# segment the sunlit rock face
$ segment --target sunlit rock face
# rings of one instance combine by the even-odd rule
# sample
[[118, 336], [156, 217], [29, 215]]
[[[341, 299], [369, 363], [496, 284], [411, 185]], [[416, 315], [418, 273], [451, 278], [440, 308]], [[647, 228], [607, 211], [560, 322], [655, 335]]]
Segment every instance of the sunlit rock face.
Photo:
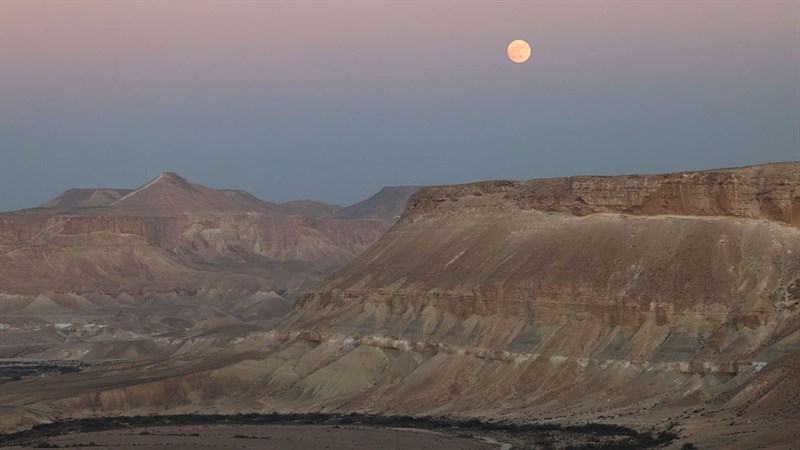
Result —
[[790, 383], [800, 345], [800, 164], [788, 163], [733, 169], [657, 175], [487, 182], [422, 189], [410, 198], [401, 221], [374, 245], [300, 301], [283, 325], [287, 329], [311, 330], [322, 336], [338, 336], [369, 353], [378, 373], [368, 395], [358, 390], [356, 404], [413, 410], [416, 405], [431, 410], [512, 414], [582, 415], [623, 414], [658, 403], [666, 411], [687, 404], [747, 409], [760, 401], [739, 402], [741, 390], [770, 372], [771, 383], [796, 395]]
[[311, 307], [370, 305], [391, 311], [432, 308], [460, 316], [499, 316], [534, 323], [586, 322], [606, 326], [665, 326], [705, 315], [703, 321], [753, 329], [772, 322], [777, 311], [790, 310], [796, 295], [795, 282], [800, 272], [798, 229], [800, 225], [800, 164], [788, 163], [727, 170], [647, 176], [597, 177], [481, 183], [423, 189], [412, 197], [400, 222], [371, 248], [306, 297], [299, 312]]

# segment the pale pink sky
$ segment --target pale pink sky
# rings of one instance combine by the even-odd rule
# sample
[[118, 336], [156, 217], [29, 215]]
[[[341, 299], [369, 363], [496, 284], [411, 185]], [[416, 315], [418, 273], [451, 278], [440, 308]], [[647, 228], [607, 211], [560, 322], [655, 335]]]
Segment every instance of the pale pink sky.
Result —
[[[276, 200], [309, 196], [346, 204], [383, 185], [447, 183], [489, 178], [519, 178], [593, 172], [658, 171], [753, 163], [765, 160], [800, 159], [800, 3], [796, 1], [496, 1], [492, 2], [354, 1], [26, 1], [0, 1], [0, 151], [2, 161], [0, 209], [29, 206], [68, 186], [97, 184], [133, 186], [168, 168], [212, 185], [242, 187]], [[509, 62], [504, 51], [509, 42], [520, 37], [532, 43], [532, 59], [518, 66]], [[21, 183], [29, 188], [25, 197], [7, 193]], [[315, 182], [297, 181], [297, 173], [312, 176]], [[86, 172], [88, 164], [99, 164], [103, 170]], [[258, 166], [276, 171], [262, 177]]]
[[[168, 89], [226, 82], [259, 84], [267, 76], [271, 82], [316, 84], [357, 79], [371, 81], [448, 80], [454, 71], [473, 70], [488, 78], [500, 70], [506, 44], [516, 36], [531, 41], [538, 64], [553, 70], [544, 76], [561, 76], [557, 72], [590, 65], [617, 66], [622, 77], [629, 69], [655, 67], [671, 75], [712, 65], [732, 70], [751, 70], [753, 65], [783, 66], [797, 46], [786, 45], [787, 37], [798, 36], [798, 1], [751, 1], [497, 2], [384, 2], [348, 1], [288, 2], [256, 1], [26, 1], [2, 0], [2, 66], [9, 83], [30, 87], [103, 89], [130, 83]], [[100, 85], [81, 87], [88, 78]]]

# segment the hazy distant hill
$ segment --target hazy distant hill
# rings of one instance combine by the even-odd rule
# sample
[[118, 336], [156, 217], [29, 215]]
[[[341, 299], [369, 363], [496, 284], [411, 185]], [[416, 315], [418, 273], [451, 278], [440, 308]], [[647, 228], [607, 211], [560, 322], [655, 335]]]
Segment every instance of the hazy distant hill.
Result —
[[363, 201], [342, 209], [334, 214], [334, 218], [347, 219], [394, 219], [399, 218], [402, 213], [407, 201], [411, 195], [420, 188], [407, 186], [405, 187], [384, 187], [377, 193], [371, 197]]
[[338, 205], [329, 204], [312, 200], [297, 200], [295, 201], [291, 201], [280, 204], [274, 204], [271, 207], [274, 211], [278, 211], [287, 214], [302, 215], [314, 218], [319, 218], [330, 217], [344, 208]]
[[267, 208], [264, 202], [244, 191], [238, 190], [216, 190], [189, 181], [172, 172], [165, 172], [144, 185], [107, 205], [108, 209], [103, 213], [124, 214], [139, 214], [156, 216], [163, 215], [176, 215], [194, 213], [225, 213], [248, 212], [267, 212]]

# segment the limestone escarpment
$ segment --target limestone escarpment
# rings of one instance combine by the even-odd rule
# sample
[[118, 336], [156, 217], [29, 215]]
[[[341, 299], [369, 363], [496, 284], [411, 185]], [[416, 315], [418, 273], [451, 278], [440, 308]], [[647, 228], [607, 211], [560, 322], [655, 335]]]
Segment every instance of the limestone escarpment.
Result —
[[[410, 199], [404, 216], [395, 229], [315, 291], [317, 297], [341, 300], [354, 292], [408, 299], [421, 307], [440, 305], [457, 314], [505, 315], [533, 320], [549, 308], [562, 309], [558, 302], [595, 302], [600, 309], [588, 312], [594, 319], [607, 318], [638, 324], [654, 302], [665, 303], [674, 312], [717, 304], [744, 306], [759, 299], [793, 297], [788, 293], [800, 271], [797, 247], [798, 228], [791, 212], [800, 207], [800, 164], [788, 163], [731, 170], [638, 177], [593, 177], [581, 184], [572, 179], [522, 182], [492, 182], [422, 189]], [[662, 214], [644, 207], [657, 198], [674, 207]], [[532, 309], [526, 304], [536, 299], [557, 302]], [[579, 186], [554, 193], [559, 183]], [[665, 192], [694, 192], [670, 198]], [[542, 200], [543, 185], [550, 193], [547, 201]], [[662, 323], [667, 314], [666, 309], [657, 315]], [[578, 203], [591, 210], [575, 209]], [[752, 308], [768, 315], [765, 308]]]
[[[368, 394], [352, 389], [355, 404], [389, 408], [419, 404], [440, 411], [486, 411], [516, 415], [560, 411], [572, 415], [640, 412], [675, 409], [680, 405], [709, 405], [726, 410], [788, 420], [792, 418], [738, 392], [765, 370], [772, 373], [800, 352], [800, 235], [796, 212], [800, 204], [800, 164], [788, 163], [740, 169], [642, 177], [600, 177], [522, 182], [492, 182], [422, 189], [412, 197], [400, 222], [374, 245], [301, 300], [284, 323], [285, 329], [309, 330], [322, 336], [333, 333], [370, 355], [379, 374]], [[295, 383], [303, 393], [319, 388], [319, 380], [304, 377]], [[319, 402], [339, 401], [338, 395]]]
[[[467, 200], [462, 200], [465, 213], [452, 210], [406, 220], [304, 300], [296, 326], [338, 330], [345, 333], [378, 333], [416, 341], [449, 342], [492, 349], [601, 359], [611, 355], [623, 360], [665, 360], [691, 363], [736, 364], [740, 361], [766, 361], [797, 349], [798, 332], [795, 326], [800, 307], [795, 287], [800, 276], [800, 230], [769, 222], [702, 218], [650, 217], [644, 218], [602, 214], [585, 217], [529, 211], [479, 213]], [[500, 322], [506, 323], [501, 330], [491, 330]], [[462, 334], [469, 327], [473, 334]]]
[[427, 188], [417, 193], [408, 203], [406, 215], [425, 213], [445, 203], [472, 196], [493, 195], [502, 194], [502, 202], [498, 201], [495, 205], [513, 205], [517, 208], [567, 212], [576, 215], [584, 215], [602, 212], [641, 215], [720, 216], [758, 218], [780, 222], [796, 226], [800, 224], [800, 163], [777, 163], [742, 168], [676, 173], [659, 175], [597, 176], [582, 176], [524, 181], [491, 181], [462, 185]]

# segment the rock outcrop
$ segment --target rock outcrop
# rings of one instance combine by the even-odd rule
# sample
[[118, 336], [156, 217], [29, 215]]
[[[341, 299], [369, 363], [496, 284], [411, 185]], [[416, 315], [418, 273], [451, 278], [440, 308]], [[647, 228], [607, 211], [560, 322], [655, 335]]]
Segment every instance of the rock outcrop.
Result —
[[800, 193], [798, 186], [798, 163], [778, 163], [734, 169], [722, 169], [699, 172], [686, 172], [658, 175], [599, 176], [582, 176], [524, 181], [492, 181], [424, 189], [417, 193], [407, 207], [407, 216], [425, 213], [444, 203], [457, 201], [462, 198], [486, 195], [500, 195], [503, 199], [495, 206], [506, 205], [524, 210], [533, 209], [549, 212], [565, 212], [581, 216], [601, 212], [637, 215], [716, 216], [729, 217], [759, 218], [797, 226], [800, 222], [800, 204], [796, 201]]

